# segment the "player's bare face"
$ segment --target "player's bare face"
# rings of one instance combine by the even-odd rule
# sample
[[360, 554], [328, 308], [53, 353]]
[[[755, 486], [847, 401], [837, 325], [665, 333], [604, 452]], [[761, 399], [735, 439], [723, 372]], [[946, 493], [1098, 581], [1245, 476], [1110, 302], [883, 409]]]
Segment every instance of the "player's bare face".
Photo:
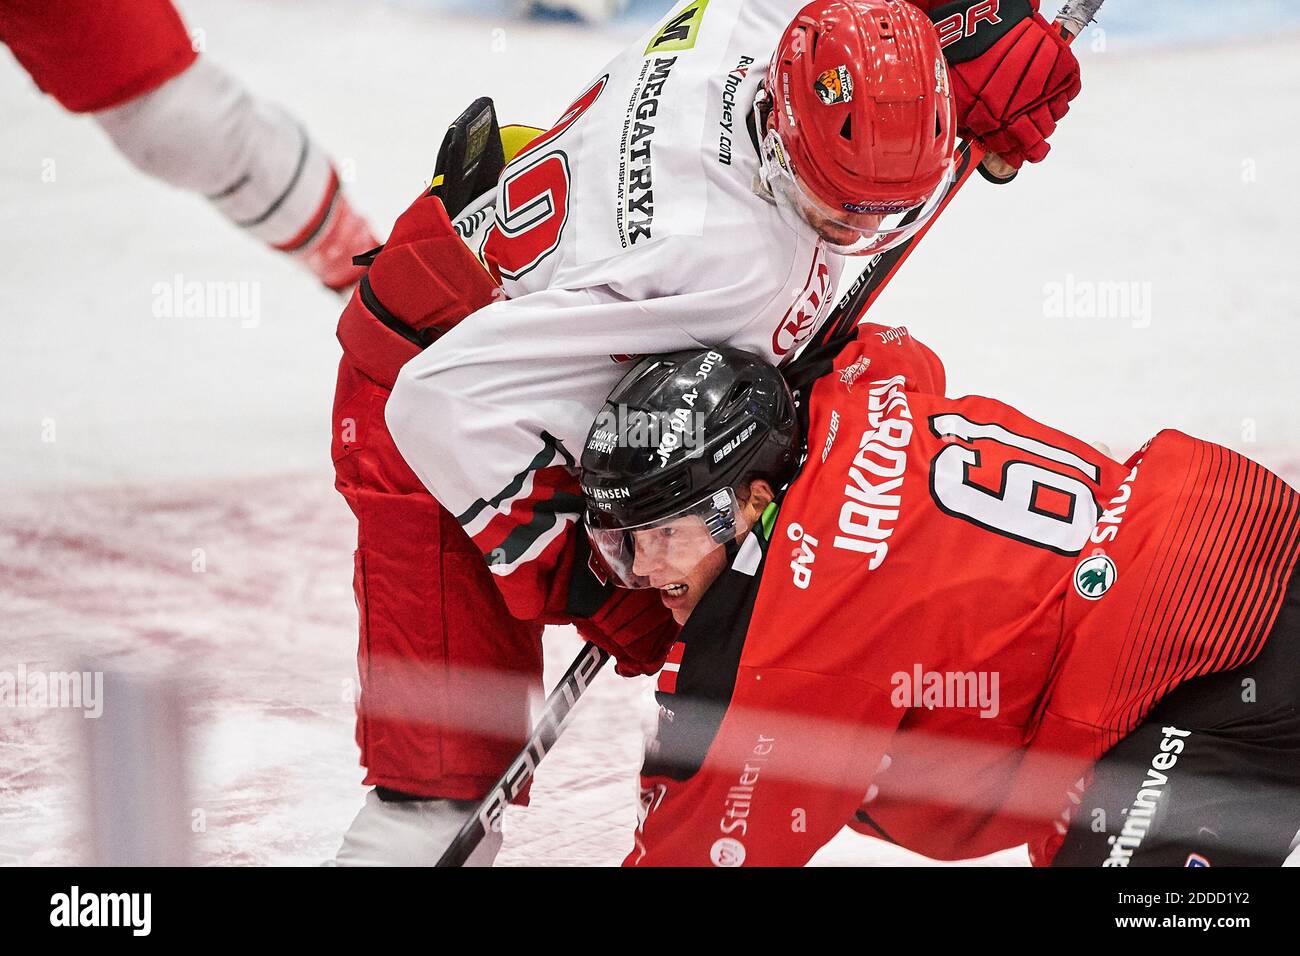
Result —
[[[863, 238], [863, 231], [847, 227], [819, 214], [815, 210], [805, 208], [803, 212], [804, 217], [818, 234], [830, 244], [840, 246], [851, 246]], [[877, 227], [883, 221], [883, 217], [875, 217]]]
[[634, 532], [635, 556], [633, 572], [649, 580], [650, 586], [659, 590], [662, 600], [678, 624], [684, 624], [698, 603], [726, 566], [725, 549], [713, 540], [701, 519], [692, 516], [670, 521], [656, 527]]

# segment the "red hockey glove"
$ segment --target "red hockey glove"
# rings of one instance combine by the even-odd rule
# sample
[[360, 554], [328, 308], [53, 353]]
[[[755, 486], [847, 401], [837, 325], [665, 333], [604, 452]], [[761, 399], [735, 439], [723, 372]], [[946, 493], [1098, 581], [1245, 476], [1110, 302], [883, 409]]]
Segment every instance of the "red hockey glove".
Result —
[[386, 311], [417, 333], [432, 328], [446, 330], [470, 313], [486, 305], [499, 295], [499, 291], [489, 275], [454, 230], [439, 197], [425, 194], [418, 198], [396, 222], [390, 237], [369, 267], [368, 277], [370, 289]]
[[588, 619], [576, 622], [578, 632], [584, 638], [610, 653], [615, 659], [617, 673], [625, 677], [653, 674], [660, 669], [680, 630], [660, 598], [659, 592], [652, 589], [634, 590], [614, 589], [599, 610]]
[[1026, 162], [1040, 162], [1051, 150], [1047, 140], [1081, 88], [1079, 63], [1057, 29], [1038, 13], [1039, 0], [961, 0], [933, 7], [929, 13], [936, 26], [950, 69], [959, 127], [1017, 170]]
[[[397, 219], [387, 243], [358, 259], [369, 267], [340, 319], [338, 338], [369, 377], [390, 389], [402, 364], [463, 318], [500, 296], [499, 288], [453, 228], [440, 199], [425, 192]], [[387, 334], [376, 334], [376, 321], [387, 329]]]

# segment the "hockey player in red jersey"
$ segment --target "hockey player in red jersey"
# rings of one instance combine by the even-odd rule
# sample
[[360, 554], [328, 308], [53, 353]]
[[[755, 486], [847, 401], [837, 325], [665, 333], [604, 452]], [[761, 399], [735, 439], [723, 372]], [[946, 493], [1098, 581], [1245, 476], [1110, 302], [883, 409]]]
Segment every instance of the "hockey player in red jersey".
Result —
[[205, 197], [229, 220], [272, 248], [290, 255], [333, 291], [347, 291], [362, 272], [350, 259], [378, 244], [364, 220], [351, 208], [332, 162], [291, 115], [256, 97], [205, 56], [198, 55], [172, 0], [0, 0], [0, 38], [38, 85], [71, 112], [91, 115], [129, 161], [155, 178]]
[[[991, 398], [945, 398], [943, 366], [904, 330], [865, 325], [836, 359], [802, 356], [793, 374], [807, 382], [798, 410], [781, 374], [750, 353], [718, 347], [643, 359], [616, 387], [590, 432], [581, 463], [589, 536], [611, 575], [624, 586], [658, 594], [684, 628], [659, 679], [660, 724], [647, 746], [633, 865], [800, 865], [846, 824], [932, 857], [958, 860], [1029, 842], [1035, 861], [1104, 866], [1281, 864], [1300, 822], [1300, 496], [1267, 470], [1232, 452], [1174, 431], [1162, 431], [1124, 464]], [[1072, 830], [1060, 814], [1079, 803]]]
[[355, 584], [362, 620], [358, 738], [372, 791], [339, 852], [340, 862], [435, 859], [472, 801], [494, 781], [527, 736], [527, 689], [540, 686], [542, 623], [576, 621], [582, 635], [612, 651], [625, 675], [657, 670], [677, 628], [658, 600], [611, 588], [589, 571], [574, 464], [591, 417], [621, 373], [626, 358], [715, 340], [752, 349], [779, 364], [807, 341], [830, 312], [844, 255], [873, 254], [905, 241], [934, 214], [952, 177], [956, 133], [979, 135], [1016, 165], [1045, 157], [1048, 137], [1079, 87], [1078, 62], [1029, 0], [918, 5], [895, 0], [820, 0], [811, 4], [713, 0], [683, 3], [592, 78], [553, 128], [522, 147], [495, 149], [494, 116], [473, 108], [462, 119], [465, 164], [440, 163], [442, 181], [401, 216], [339, 321], [344, 350], [334, 412], [336, 482], [360, 521]]

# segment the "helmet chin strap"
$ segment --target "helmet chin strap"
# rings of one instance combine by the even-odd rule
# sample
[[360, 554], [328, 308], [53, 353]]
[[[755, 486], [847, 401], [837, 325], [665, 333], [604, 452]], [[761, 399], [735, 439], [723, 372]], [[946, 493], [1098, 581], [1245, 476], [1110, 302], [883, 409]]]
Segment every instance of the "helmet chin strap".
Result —
[[763, 160], [762, 147], [762, 132], [772, 107], [772, 101], [766, 90], [765, 82], [760, 81], [754, 100], [753, 105], [746, 118], [746, 128], [758, 159], [758, 171], [753, 178], [751, 188], [756, 195], [775, 206], [776, 200], [765, 174], [766, 166]]

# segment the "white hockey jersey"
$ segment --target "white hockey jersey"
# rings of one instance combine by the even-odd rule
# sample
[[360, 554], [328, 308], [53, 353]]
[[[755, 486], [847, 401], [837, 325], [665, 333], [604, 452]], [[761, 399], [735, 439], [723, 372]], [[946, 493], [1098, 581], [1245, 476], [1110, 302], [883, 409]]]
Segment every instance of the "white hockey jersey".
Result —
[[564, 490], [597, 409], [626, 369], [625, 358], [719, 343], [746, 349], [779, 364], [816, 330], [832, 308], [843, 260], [827, 252], [812, 229], [793, 231], [773, 205], [752, 190], [759, 159], [747, 125], [753, 101], [781, 33], [802, 4], [797, 0], [688, 0], [601, 70], [552, 130], [537, 139], [505, 168], [497, 189], [495, 218], [484, 251], [497, 270], [506, 296], [468, 317], [403, 368], [387, 407], [387, 423], [406, 461], [484, 551], [516, 616], [534, 617], [533, 586], [515, 590], [503, 581], [535, 561], [541, 563], [520, 576], [536, 583], [563, 535], [579, 517], [580, 501]]

